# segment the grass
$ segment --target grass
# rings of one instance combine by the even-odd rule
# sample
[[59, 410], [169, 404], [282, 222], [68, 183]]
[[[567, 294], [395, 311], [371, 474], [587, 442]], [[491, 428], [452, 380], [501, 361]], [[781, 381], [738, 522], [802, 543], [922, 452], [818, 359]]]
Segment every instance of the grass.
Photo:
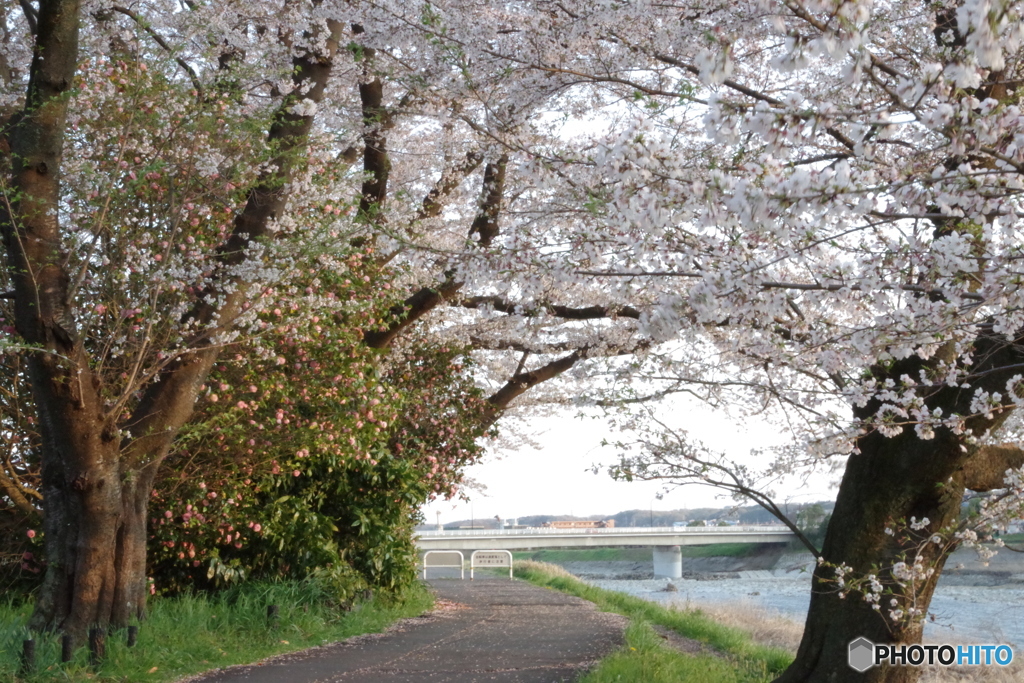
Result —
[[[375, 598], [346, 613], [311, 581], [254, 584], [213, 596], [188, 596], [152, 600], [147, 620], [140, 625], [137, 646], [128, 649], [123, 631], [107, 635], [106, 658], [96, 671], [89, 666], [86, 648], [79, 648], [71, 662], [60, 664], [60, 642], [56, 635], [36, 634], [36, 672], [17, 678], [22, 642], [28, 635], [26, 626], [31, 604], [0, 603], [0, 680], [30, 683], [81, 681], [133, 683], [172, 681], [191, 674], [227, 666], [252, 662], [274, 655], [337, 641], [359, 634], [379, 632], [398, 619], [420, 614], [430, 608], [433, 598], [420, 584], [396, 599]], [[271, 603], [279, 606], [278, 627], [268, 627], [266, 609]]]
[[[643, 683], [765, 683], [772, 680], [792, 662], [792, 654], [783, 650], [757, 644], [743, 631], [718, 624], [699, 610], [687, 610], [659, 605], [631, 596], [590, 586], [560, 568], [531, 561], [522, 561], [516, 565], [516, 575], [538, 585], [558, 590], [594, 602], [601, 610], [619, 613], [630, 618], [631, 624], [626, 633], [627, 646], [604, 660], [584, 679], [584, 683], [628, 682]], [[653, 630], [654, 625], [667, 628], [684, 637], [699, 641], [718, 651], [722, 656], [684, 654], [666, 646], [663, 639]]]
[[[514, 561], [527, 560], [551, 563], [582, 561], [619, 561], [650, 562], [652, 557], [651, 548], [610, 547], [603, 548], [542, 549], [533, 551], [513, 552]], [[741, 557], [755, 554], [763, 548], [760, 544], [746, 543], [727, 543], [701, 546], [684, 546], [680, 549], [683, 557], [695, 558], [720, 556]]]
[[[518, 575], [536, 584], [560, 590], [594, 602], [602, 609], [626, 615], [632, 620], [626, 631], [626, 646], [604, 659], [579, 683], [763, 683], [773, 680], [791, 661], [800, 641], [804, 625], [790, 618], [742, 603], [727, 603], [695, 607], [688, 603], [665, 607], [625, 595], [588, 586], [557, 566], [526, 562], [516, 570]], [[1009, 667], [922, 667], [921, 683], [1018, 683], [1024, 679], [1024, 661], [1016, 658]], [[680, 634], [708, 644], [727, 656], [683, 654], [666, 645], [664, 639], [654, 631], [652, 624], [668, 627]]]
[[709, 654], [697, 655], [687, 655], [676, 651], [664, 644], [664, 640], [655, 632], [649, 623], [633, 621], [626, 629], [626, 646], [601, 661], [598, 666], [583, 678], [580, 683], [748, 683], [772, 680], [776, 676], [748, 661], [745, 667], [741, 662]]

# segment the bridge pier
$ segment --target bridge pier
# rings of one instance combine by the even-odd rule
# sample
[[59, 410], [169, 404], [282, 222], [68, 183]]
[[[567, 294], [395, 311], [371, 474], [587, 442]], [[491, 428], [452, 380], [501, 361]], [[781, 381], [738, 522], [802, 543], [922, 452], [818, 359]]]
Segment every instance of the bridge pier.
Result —
[[681, 578], [682, 574], [682, 558], [680, 546], [653, 546], [653, 558], [654, 574], [655, 578]]

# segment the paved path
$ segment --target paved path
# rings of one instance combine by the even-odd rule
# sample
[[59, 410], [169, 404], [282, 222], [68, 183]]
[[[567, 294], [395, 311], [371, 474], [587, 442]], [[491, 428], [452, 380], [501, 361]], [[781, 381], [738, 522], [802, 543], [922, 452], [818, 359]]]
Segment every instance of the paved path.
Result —
[[429, 615], [406, 620], [385, 634], [358, 637], [341, 643], [271, 659], [257, 665], [230, 668], [191, 680], [203, 683], [467, 683], [486, 682], [517, 683], [557, 683], [576, 680], [582, 671], [623, 643], [624, 617], [597, 611], [593, 603], [517, 580], [479, 579], [475, 581], [437, 580], [430, 582], [439, 600], [439, 608]]

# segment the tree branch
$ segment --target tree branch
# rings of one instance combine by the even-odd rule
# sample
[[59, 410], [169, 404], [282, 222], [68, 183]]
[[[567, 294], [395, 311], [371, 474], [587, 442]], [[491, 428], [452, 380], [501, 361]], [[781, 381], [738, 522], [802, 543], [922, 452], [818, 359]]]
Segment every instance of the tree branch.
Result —
[[386, 330], [365, 333], [363, 341], [366, 345], [372, 348], [382, 349], [388, 347], [398, 335], [441, 303], [453, 297], [463, 286], [463, 282], [457, 282], [450, 278], [435, 287], [424, 287], [409, 297], [402, 303], [393, 307], [390, 312], [394, 321]]
[[424, 198], [421, 207], [417, 213], [415, 220], [418, 221], [438, 216], [443, 209], [444, 205], [443, 201], [462, 181], [466, 177], [476, 169], [482, 161], [483, 157], [479, 152], [472, 151], [467, 153], [464, 161], [460, 164], [445, 169], [437, 182]]
[[511, 377], [505, 385], [487, 399], [489, 407], [484, 420], [486, 426], [492, 425], [513, 400], [537, 385], [555, 377], [572, 368], [584, 355], [583, 350], [576, 350], [569, 354], [535, 370], [524, 373], [518, 373]]
[[23, 12], [29, 27], [30, 33], [34, 36], [38, 36], [38, 15], [37, 11], [28, 0], [19, 0], [19, 4]]
[[641, 314], [639, 310], [629, 306], [593, 306], [577, 308], [552, 304], [539, 304], [537, 308], [525, 309], [518, 305], [496, 296], [478, 296], [464, 299], [458, 304], [464, 307], [473, 309], [488, 308], [507, 314], [517, 314], [533, 317], [543, 312], [553, 316], [570, 320], [587, 320], [622, 317], [626, 318], [639, 319]]
[[230, 328], [243, 310], [249, 283], [238, 274], [237, 267], [246, 261], [251, 243], [271, 237], [270, 226], [284, 212], [288, 188], [304, 162], [303, 150], [313, 123], [313, 115], [296, 113], [293, 108], [303, 99], [317, 103], [322, 100], [342, 32], [341, 24], [330, 20], [326, 54], [308, 52], [293, 58], [293, 81], [297, 87], [282, 102], [267, 137], [269, 145], [277, 151], [274, 162], [249, 191], [245, 207], [236, 217], [232, 234], [217, 253], [217, 269], [209, 286], [200, 293], [193, 307], [183, 318], [201, 331], [187, 342], [190, 351], [182, 354], [164, 368], [157, 381], [147, 387], [127, 426], [132, 438], [123, 446], [131, 452], [130, 460], [158, 459], [163, 457], [175, 432], [191, 416], [197, 395], [219, 352], [214, 337]]
[[496, 162], [486, 164], [483, 181], [483, 197], [478, 214], [470, 228], [468, 235], [479, 234], [479, 244], [484, 247], [489, 247], [493, 239], [499, 232], [498, 222], [504, 195], [506, 171], [508, 160], [508, 154], [503, 154]]
[[119, 6], [112, 6], [111, 9], [124, 15], [130, 18], [152, 38], [157, 44], [171, 55], [176, 63], [188, 74], [191, 81], [199, 96], [201, 97], [203, 92], [202, 84], [193, 68], [182, 58], [175, 56], [175, 52], [163, 37], [158, 34], [147, 21], [143, 19], [135, 12], [130, 9]]

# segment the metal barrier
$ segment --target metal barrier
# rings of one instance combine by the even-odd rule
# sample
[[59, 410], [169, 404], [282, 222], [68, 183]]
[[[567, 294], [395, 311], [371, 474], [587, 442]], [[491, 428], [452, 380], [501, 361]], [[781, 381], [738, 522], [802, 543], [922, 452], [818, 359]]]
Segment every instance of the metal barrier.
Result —
[[[426, 581], [428, 568], [460, 568], [460, 579], [464, 580], [464, 556], [461, 551], [453, 550], [432, 550], [426, 552], [423, 557], [423, 577]], [[428, 559], [431, 555], [440, 556], [441, 563], [448, 559], [449, 564], [428, 564]], [[457, 555], [457, 564], [455, 564], [456, 560]]]
[[664, 535], [713, 535], [744, 534], [755, 533], [768, 536], [792, 536], [792, 531], [786, 527], [774, 525], [743, 525], [745, 526], [673, 527], [625, 527], [578, 529], [541, 527], [522, 529], [465, 529], [437, 531], [433, 530], [416, 532], [416, 536], [423, 538], [460, 537], [465, 536], [473, 537], [480, 536], [496, 537], [503, 536], [587, 535], [591, 534], [610, 535], [635, 535], [639, 534]]
[[477, 550], [472, 553], [471, 558], [471, 580], [474, 580], [474, 569], [478, 567], [480, 568], [503, 567], [507, 566], [509, 570], [509, 578], [512, 579], [512, 564], [513, 560], [511, 552], [506, 550]]

